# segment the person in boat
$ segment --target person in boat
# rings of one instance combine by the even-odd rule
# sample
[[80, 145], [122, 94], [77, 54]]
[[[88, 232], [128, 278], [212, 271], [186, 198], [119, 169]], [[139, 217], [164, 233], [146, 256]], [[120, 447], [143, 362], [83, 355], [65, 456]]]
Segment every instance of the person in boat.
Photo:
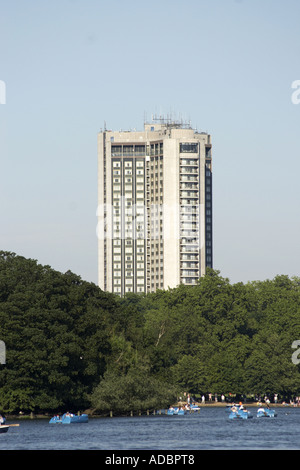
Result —
[[5, 420], [5, 416], [4, 418], [0, 413], [0, 426], [4, 424], [5, 424], [6, 418]]
[[245, 413], [248, 413], [248, 410], [244, 407], [243, 407], [239, 409]]
[[231, 406], [231, 411], [236, 413], [238, 410], [235, 404], [233, 404], [232, 408]]

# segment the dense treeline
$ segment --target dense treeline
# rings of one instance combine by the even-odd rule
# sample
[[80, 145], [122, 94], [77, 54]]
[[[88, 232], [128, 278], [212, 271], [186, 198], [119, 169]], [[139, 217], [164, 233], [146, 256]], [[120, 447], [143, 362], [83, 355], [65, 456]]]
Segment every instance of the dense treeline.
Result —
[[0, 338], [6, 345], [6, 364], [0, 365], [0, 409], [5, 412], [75, 410], [91, 407], [103, 411], [123, 411], [165, 407], [183, 393], [200, 394], [216, 393], [259, 394], [300, 395], [300, 366], [292, 360], [292, 343], [300, 338], [300, 279], [279, 275], [272, 280], [232, 284], [218, 272], [211, 270], [194, 287], [180, 286], [176, 288], [145, 295], [130, 294], [122, 299], [99, 289], [95, 284], [84, 281], [78, 276], [69, 271], [63, 274], [29, 259], [7, 252], [0, 252]]

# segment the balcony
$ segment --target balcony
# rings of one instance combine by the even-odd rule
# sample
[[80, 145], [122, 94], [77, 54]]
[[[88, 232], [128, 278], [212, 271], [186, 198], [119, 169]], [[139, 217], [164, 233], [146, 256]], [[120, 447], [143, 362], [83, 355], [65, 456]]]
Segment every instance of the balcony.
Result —
[[183, 174], [190, 175], [198, 175], [199, 171], [198, 168], [192, 167], [188, 168], [187, 166], [181, 166], [180, 169], [180, 175], [185, 175]]
[[198, 270], [199, 266], [198, 265], [198, 261], [197, 263], [193, 262], [182, 262], [180, 267], [181, 271], [183, 269], [194, 270]]
[[181, 278], [181, 283], [185, 284], [196, 285], [199, 277], [195, 278], [189, 277], [185, 278]]
[[195, 254], [193, 255], [199, 254], [199, 245], [181, 245], [180, 248], [180, 252], [182, 255], [187, 254]]
[[186, 270], [182, 270], [181, 272], [181, 276], [184, 277], [198, 278], [197, 272], [195, 271]]
[[198, 174], [197, 174], [193, 176], [184, 176], [181, 178], [181, 182], [184, 183], [194, 183], [198, 184]]
[[180, 164], [181, 168], [183, 166], [197, 166], [197, 168], [199, 164], [199, 160], [197, 159], [180, 159]]

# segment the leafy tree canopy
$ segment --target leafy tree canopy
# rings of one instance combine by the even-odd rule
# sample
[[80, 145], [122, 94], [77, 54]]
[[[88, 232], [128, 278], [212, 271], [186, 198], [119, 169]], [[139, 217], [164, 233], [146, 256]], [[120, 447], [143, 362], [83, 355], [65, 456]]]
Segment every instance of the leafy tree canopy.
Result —
[[128, 294], [123, 298], [104, 292], [94, 284], [84, 281], [72, 272], [61, 273], [13, 253], [1, 251], [0, 256], [0, 338], [6, 345], [6, 364], [0, 365], [0, 409], [5, 412], [77, 410], [92, 406], [99, 411], [125, 411], [167, 406], [185, 392], [195, 394], [220, 393], [276, 393], [286, 396], [300, 394], [300, 366], [292, 361], [292, 343], [300, 338], [300, 278], [278, 275], [272, 280], [232, 284], [217, 271], [211, 270], [193, 286], [182, 286], [145, 295]]

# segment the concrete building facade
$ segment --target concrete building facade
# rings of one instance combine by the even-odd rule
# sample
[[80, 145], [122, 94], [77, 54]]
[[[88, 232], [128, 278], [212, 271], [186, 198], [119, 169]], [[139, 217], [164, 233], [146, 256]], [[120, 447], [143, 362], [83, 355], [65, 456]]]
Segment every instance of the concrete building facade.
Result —
[[151, 123], [145, 123], [143, 131], [118, 131], [104, 130], [98, 133], [98, 224], [97, 228], [98, 244], [98, 281], [101, 289], [123, 295], [129, 292], [143, 293], [175, 287], [181, 284], [193, 285], [206, 271], [206, 267], [213, 267], [212, 224], [212, 171], [211, 138], [209, 134], [193, 130], [190, 125], [164, 118]]

